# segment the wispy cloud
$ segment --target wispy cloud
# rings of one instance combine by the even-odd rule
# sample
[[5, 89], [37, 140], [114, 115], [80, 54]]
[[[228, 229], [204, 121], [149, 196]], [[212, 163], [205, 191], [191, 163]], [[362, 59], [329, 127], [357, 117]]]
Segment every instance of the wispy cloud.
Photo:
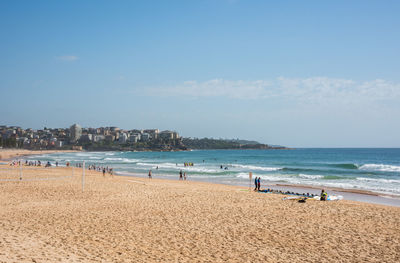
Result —
[[187, 81], [174, 86], [155, 87], [147, 89], [147, 95], [156, 96], [216, 97], [223, 97], [237, 99], [279, 99], [309, 103], [323, 103], [330, 102], [351, 103], [355, 101], [371, 101], [400, 99], [400, 84], [379, 79], [368, 81], [356, 81], [348, 79], [342, 79], [322, 77], [302, 78], [291, 78], [279, 77], [279, 78], [268, 80], [236, 80], [214, 79], [202, 82], [194, 81]]
[[79, 57], [74, 55], [64, 55], [62, 56], [55, 57], [59, 60], [66, 61], [75, 61], [79, 59]]

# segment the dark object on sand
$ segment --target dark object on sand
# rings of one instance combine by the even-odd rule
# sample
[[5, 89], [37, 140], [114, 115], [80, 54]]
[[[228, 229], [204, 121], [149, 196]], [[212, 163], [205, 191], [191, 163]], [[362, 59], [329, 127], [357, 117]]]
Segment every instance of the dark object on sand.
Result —
[[299, 199], [298, 202], [301, 203], [306, 203], [307, 198], [301, 198], [303, 199]]

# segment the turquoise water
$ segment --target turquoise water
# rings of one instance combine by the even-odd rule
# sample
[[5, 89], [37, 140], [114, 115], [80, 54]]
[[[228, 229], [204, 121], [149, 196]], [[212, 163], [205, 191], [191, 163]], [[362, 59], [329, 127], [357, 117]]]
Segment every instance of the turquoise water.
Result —
[[[93, 164], [113, 167], [117, 174], [124, 175], [147, 176], [148, 170], [152, 170], [153, 176], [158, 176], [166, 178], [177, 178], [181, 169], [187, 173], [189, 179], [200, 180], [222, 183], [248, 185], [249, 172], [253, 172], [253, 177], [260, 176], [264, 185], [275, 183], [335, 187], [351, 189], [367, 190], [383, 194], [400, 195], [400, 149], [295, 149], [293, 150], [203, 150], [183, 152], [95, 152], [61, 153], [48, 155], [28, 157], [29, 159], [56, 162], [63, 164], [68, 161], [73, 163], [86, 161], [86, 164]], [[185, 162], [194, 164], [194, 166], [184, 167]]]

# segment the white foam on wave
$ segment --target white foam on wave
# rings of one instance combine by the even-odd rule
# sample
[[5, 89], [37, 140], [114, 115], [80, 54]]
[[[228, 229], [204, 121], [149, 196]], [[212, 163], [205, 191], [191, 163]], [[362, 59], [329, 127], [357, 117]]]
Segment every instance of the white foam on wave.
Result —
[[283, 168], [275, 167], [265, 167], [259, 166], [249, 165], [233, 164], [232, 167], [244, 169], [248, 170], [252, 170], [269, 171], [277, 171], [282, 169]]
[[357, 177], [356, 180], [368, 182], [385, 183], [390, 183], [390, 184], [394, 183], [396, 184], [400, 184], [400, 180], [392, 179], [373, 178]]
[[210, 173], [217, 174], [225, 171], [223, 170], [211, 169], [203, 167], [195, 166], [189, 166], [187, 167], [182, 168], [182, 170], [192, 172]]
[[[290, 180], [290, 178], [289, 177], [272, 175], [263, 175], [253, 174], [252, 180], [254, 180], [255, 177], [261, 177], [262, 180], [270, 181], [275, 182], [289, 182]], [[235, 176], [237, 177], [247, 179], [249, 179], [249, 173], [240, 173]]]
[[98, 160], [103, 159], [101, 157], [91, 156], [88, 158], [91, 160]]
[[359, 167], [360, 170], [367, 170], [378, 171], [395, 172], [400, 172], [400, 166], [393, 165], [377, 164], [364, 164]]
[[119, 158], [108, 157], [103, 160], [105, 161], [114, 161], [126, 163], [135, 163], [139, 161], [136, 159], [120, 158]]
[[87, 152], [89, 153], [82, 152], [80, 153], [76, 153], [75, 156], [82, 157], [88, 157], [93, 155], [93, 153]]
[[180, 170], [192, 172], [209, 173], [217, 174], [227, 170], [213, 169], [212, 169], [200, 166], [188, 166], [184, 167], [180, 166], [177, 166], [176, 163], [152, 163], [138, 162], [137, 165], [139, 166], [152, 167], [154, 168], [158, 166], [159, 169], [165, 169]]
[[299, 174], [299, 177], [307, 179], [320, 179], [325, 177], [322, 175], [313, 175], [303, 174]]
[[160, 168], [174, 168], [179, 169], [182, 167], [178, 167], [175, 163], [158, 163], [142, 162], [137, 162], [137, 165], [140, 166], [154, 167], [158, 166]]

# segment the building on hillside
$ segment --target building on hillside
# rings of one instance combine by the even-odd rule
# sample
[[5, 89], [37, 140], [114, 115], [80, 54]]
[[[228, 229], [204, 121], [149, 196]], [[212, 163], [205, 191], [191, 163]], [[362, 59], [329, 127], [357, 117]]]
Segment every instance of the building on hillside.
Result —
[[174, 139], [174, 133], [171, 131], [165, 130], [167, 131], [163, 131], [159, 133], [159, 138], [163, 139], [164, 140], [170, 140]]
[[151, 136], [151, 135], [147, 133], [143, 133], [142, 135], [141, 133], [141, 141], [146, 142], [150, 140]]
[[129, 142], [133, 143], [137, 143], [140, 139], [140, 135], [138, 134], [131, 134], [129, 137]]
[[115, 140], [115, 136], [113, 135], [106, 135], [105, 137], [105, 141], [110, 142], [116, 141]]
[[93, 137], [93, 141], [96, 142], [104, 141], [105, 140], [105, 136], [103, 135], [96, 135]]
[[82, 135], [80, 139], [80, 143], [81, 142], [87, 143], [93, 141], [93, 135], [91, 134], [84, 134], [86, 135]]
[[118, 141], [120, 144], [124, 144], [126, 143], [128, 139], [128, 135], [125, 133], [121, 133], [123, 134], [120, 134]]
[[142, 134], [143, 132], [143, 130], [133, 129], [128, 131], [130, 132], [128, 133], [132, 133], [130, 134], [134, 133], [135, 135], [135, 133]]
[[180, 138], [178, 133], [174, 131], [170, 131], [166, 130], [167, 131], [163, 131], [159, 133], [159, 137], [162, 139], [167, 140], [173, 140], [178, 139]]
[[55, 147], [59, 148], [63, 147], [64, 143], [64, 141], [56, 141], [55, 143]]
[[79, 124], [75, 124], [70, 127], [70, 141], [74, 143], [78, 141], [80, 138], [82, 134], [82, 130], [81, 126], [77, 125]]
[[110, 127], [108, 128], [112, 131], [110, 132], [116, 132], [120, 131], [120, 128], [116, 127]]
[[159, 131], [159, 129], [146, 129], [148, 130], [144, 130], [143, 133], [143, 134], [146, 133], [150, 135], [150, 139], [158, 139]]

